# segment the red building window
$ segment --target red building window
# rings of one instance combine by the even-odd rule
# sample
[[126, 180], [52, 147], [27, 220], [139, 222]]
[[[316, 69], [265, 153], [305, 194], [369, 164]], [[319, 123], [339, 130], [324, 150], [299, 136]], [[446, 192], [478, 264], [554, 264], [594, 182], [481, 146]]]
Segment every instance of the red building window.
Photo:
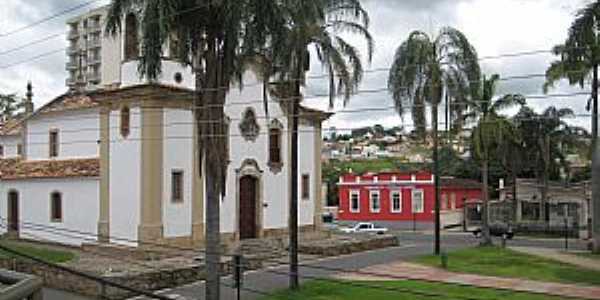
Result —
[[381, 206], [380, 195], [379, 191], [371, 191], [370, 194], [370, 211], [373, 213], [379, 213], [381, 209]]
[[354, 190], [350, 191], [350, 212], [355, 213], [359, 213], [360, 211], [360, 192], [357, 190]]
[[412, 193], [412, 209], [413, 213], [423, 213], [424, 211], [424, 195], [423, 190], [413, 190]]
[[390, 202], [391, 212], [394, 213], [401, 213], [402, 211], [402, 199], [401, 192], [399, 191], [392, 191], [390, 195]]

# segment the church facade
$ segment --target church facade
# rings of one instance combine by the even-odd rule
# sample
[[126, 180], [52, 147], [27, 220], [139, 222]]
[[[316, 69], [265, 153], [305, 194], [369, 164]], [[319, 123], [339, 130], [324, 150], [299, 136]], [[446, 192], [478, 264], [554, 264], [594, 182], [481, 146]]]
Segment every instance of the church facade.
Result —
[[[138, 77], [134, 66], [137, 62], [125, 57], [130, 47], [126, 37], [116, 36], [102, 42], [102, 69], [113, 70], [91, 88], [80, 90], [72, 89], [37, 109], [28, 111], [19, 119], [3, 123], [0, 132], [0, 232], [25, 238], [75, 245], [99, 242], [141, 246], [146, 242], [186, 245], [200, 244], [204, 241], [205, 207], [204, 171], [200, 162], [194, 114], [192, 76], [190, 70], [172, 62], [164, 62], [167, 69], [159, 82], [150, 83]], [[270, 89], [249, 70], [244, 77], [244, 89], [233, 86], [227, 95], [225, 106], [228, 128], [229, 165], [226, 181], [227, 193], [221, 200], [221, 233], [225, 242], [282, 235], [287, 234], [290, 191], [290, 133], [287, 129], [290, 117], [283, 106], [284, 100], [269, 95], [265, 106], [263, 91]], [[321, 124], [330, 114], [303, 107], [300, 114], [298, 189], [299, 226], [303, 230], [313, 230], [319, 227], [321, 215]], [[30, 106], [32, 94], [30, 89], [27, 101]], [[128, 21], [127, 25], [135, 26], [135, 21]], [[71, 28], [81, 28], [71, 23]]]

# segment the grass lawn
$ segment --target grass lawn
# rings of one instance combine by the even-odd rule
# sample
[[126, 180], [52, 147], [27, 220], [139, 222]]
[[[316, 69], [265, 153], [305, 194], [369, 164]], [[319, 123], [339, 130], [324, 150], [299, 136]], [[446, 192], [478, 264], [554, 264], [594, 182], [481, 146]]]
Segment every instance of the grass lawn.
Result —
[[[40, 246], [23, 243], [12, 241], [0, 241], [0, 245], [35, 257], [52, 263], [60, 263], [69, 261], [75, 258], [75, 254], [71, 252], [54, 250], [40, 245]], [[10, 253], [0, 250], [0, 258], [21, 258]]]
[[[478, 274], [484, 275], [521, 278], [541, 281], [595, 285], [600, 285], [600, 272], [581, 268], [568, 264], [516, 252], [511, 250], [494, 247], [477, 247], [448, 253], [448, 270], [454, 272]], [[440, 267], [440, 258], [432, 255], [418, 258], [415, 262], [431, 266]]]
[[593, 259], [600, 260], [600, 254], [584, 253], [577, 253], [577, 255], [587, 258]]
[[[323, 300], [376, 300], [399, 299], [421, 300], [436, 299], [460, 299], [464, 297], [471, 299], [491, 300], [491, 299], [514, 300], [558, 300], [563, 298], [514, 292], [470, 287], [466, 287], [455, 285], [430, 283], [415, 281], [366, 282], [354, 282], [310, 281], [303, 285], [299, 291], [295, 292], [286, 291], [281, 291], [272, 296], [263, 298], [263, 300], [274, 300], [283, 299], [302, 300], [306, 299]], [[410, 293], [405, 291], [410, 289]], [[426, 293], [420, 295], [416, 293]]]

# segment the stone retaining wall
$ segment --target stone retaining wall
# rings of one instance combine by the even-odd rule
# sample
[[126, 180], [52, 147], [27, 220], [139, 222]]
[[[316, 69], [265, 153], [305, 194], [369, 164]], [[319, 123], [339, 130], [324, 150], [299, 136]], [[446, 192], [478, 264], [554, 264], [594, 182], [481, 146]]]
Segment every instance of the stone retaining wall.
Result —
[[396, 246], [400, 245], [398, 239], [392, 235], [383, 235], [379, 236], [369, 235], [359, 235], [351, 237], [349, 235], [346, 240], [334, 239], [318, 241], [311, 243], [307, 243], [299, 245], [299, 253], [324, 256], [335, 256], [383, 248]]
[[[36, 275], [43, 280], [44, 286], [76, 293], [87, 296], [96, 297], [104, 297], [108, 299], [122, 299], [133, 296], [133, 294], [117, 288], [109, 287], [104, 287], [98, 282], [58, 269], [36, 263], [14, 259], [0, 259], [0, 268], [2, 268], [24, 273]], [[197, 265], [184, 268], [148, 272], [137, 274], [115, 274], [98, 276], [106, 280], [138, 289], [147, 290], [157, 290], [187, 284], [201, 280], [206, 277], [204, 265]], [[224, 272], [228, 272], [229, 268], [224, 264], [221, 265]]]

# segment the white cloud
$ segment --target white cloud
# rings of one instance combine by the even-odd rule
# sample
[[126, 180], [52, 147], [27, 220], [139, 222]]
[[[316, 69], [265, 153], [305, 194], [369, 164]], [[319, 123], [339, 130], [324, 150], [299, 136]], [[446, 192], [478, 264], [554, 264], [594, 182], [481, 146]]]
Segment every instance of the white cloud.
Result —
[[[412, 30], [434, 31], [442, 26], [454, 26], [465, 32], [482, 56], [486, 56], [549, 48], [563, 41], [576, 10], [590, 0], [504, 0], [500, 1], [480, 0], [363, 0], [372, 20], [371, 30], [376, 42], [376, 52], [370, 68], [388, 68], [396, 48]], [[0, 69], [0, 91], [24, 93], [26, 81], [33, 80], [36, 104], [40, 105], [65, 91], [64, 81], [67, 74], [64, 67], [66, 56], [63, 52], [8, 69]], [[14, 0], [4, 0], [0, 16], [0, 32], [6, 32], [83, 2], [56, 0], [36, 1]], [[499, 60], [487, 60], [481, 63], [485, 73], [496, 73], [505, 76], [543, 73], [554, 58], [547, 54]], [[0, 52], [46, 36], [66, 31], [65, 20], [84, 9], [7, 37], [0, 37]], [[335, 115], [329, 123], [341, 127], [354, 127], [366, 125], [381, 124], [388, 126], [400, 125], [400, 119], [394, 109], [383, 112], [347, 113]], [[9, 55], [0, 55], [0, 66], [20, 61], [51, 50], [63, 48], [67, 45], [65, 38], [59, 37]], [[353, 97], [346, 109], [353, 110], [371, 107], [389, 107], [393, 105], [391, 98], [386, 92], [372, 94], [363, 94]], [[499, 87], [499, 93], [541, 94], [543, 78], [504, 82]], [[535, 109], [540, 110], [549, 105], [572, 108], [579, 113], [585, 113], [586, 96], [563, 100], [551, 99], [529, 101]], [[387, 72], [366, 73], [361, 89], [366, 90], [385, 88], [387, 83]], [[310, 94], [322, 94], [327, 88], [325, 80], [310, 80], [308, 90]], [[327, 109], [327, 99], [311, 99], [306, 104]], [[579, 90], [561, 83], [552, 93], [565, 93]], [[321, 74], [321, 68], [316, 65], [312, 68], [314, 74]], [[588, 124], [590, 119], [576, 120], [578, 124]], [[412, 122], [407, 116], [406, 123]], [[96, 4], [106, 4], [108, 0]], [[339, 106], [335, 110], [345, 109]]]

